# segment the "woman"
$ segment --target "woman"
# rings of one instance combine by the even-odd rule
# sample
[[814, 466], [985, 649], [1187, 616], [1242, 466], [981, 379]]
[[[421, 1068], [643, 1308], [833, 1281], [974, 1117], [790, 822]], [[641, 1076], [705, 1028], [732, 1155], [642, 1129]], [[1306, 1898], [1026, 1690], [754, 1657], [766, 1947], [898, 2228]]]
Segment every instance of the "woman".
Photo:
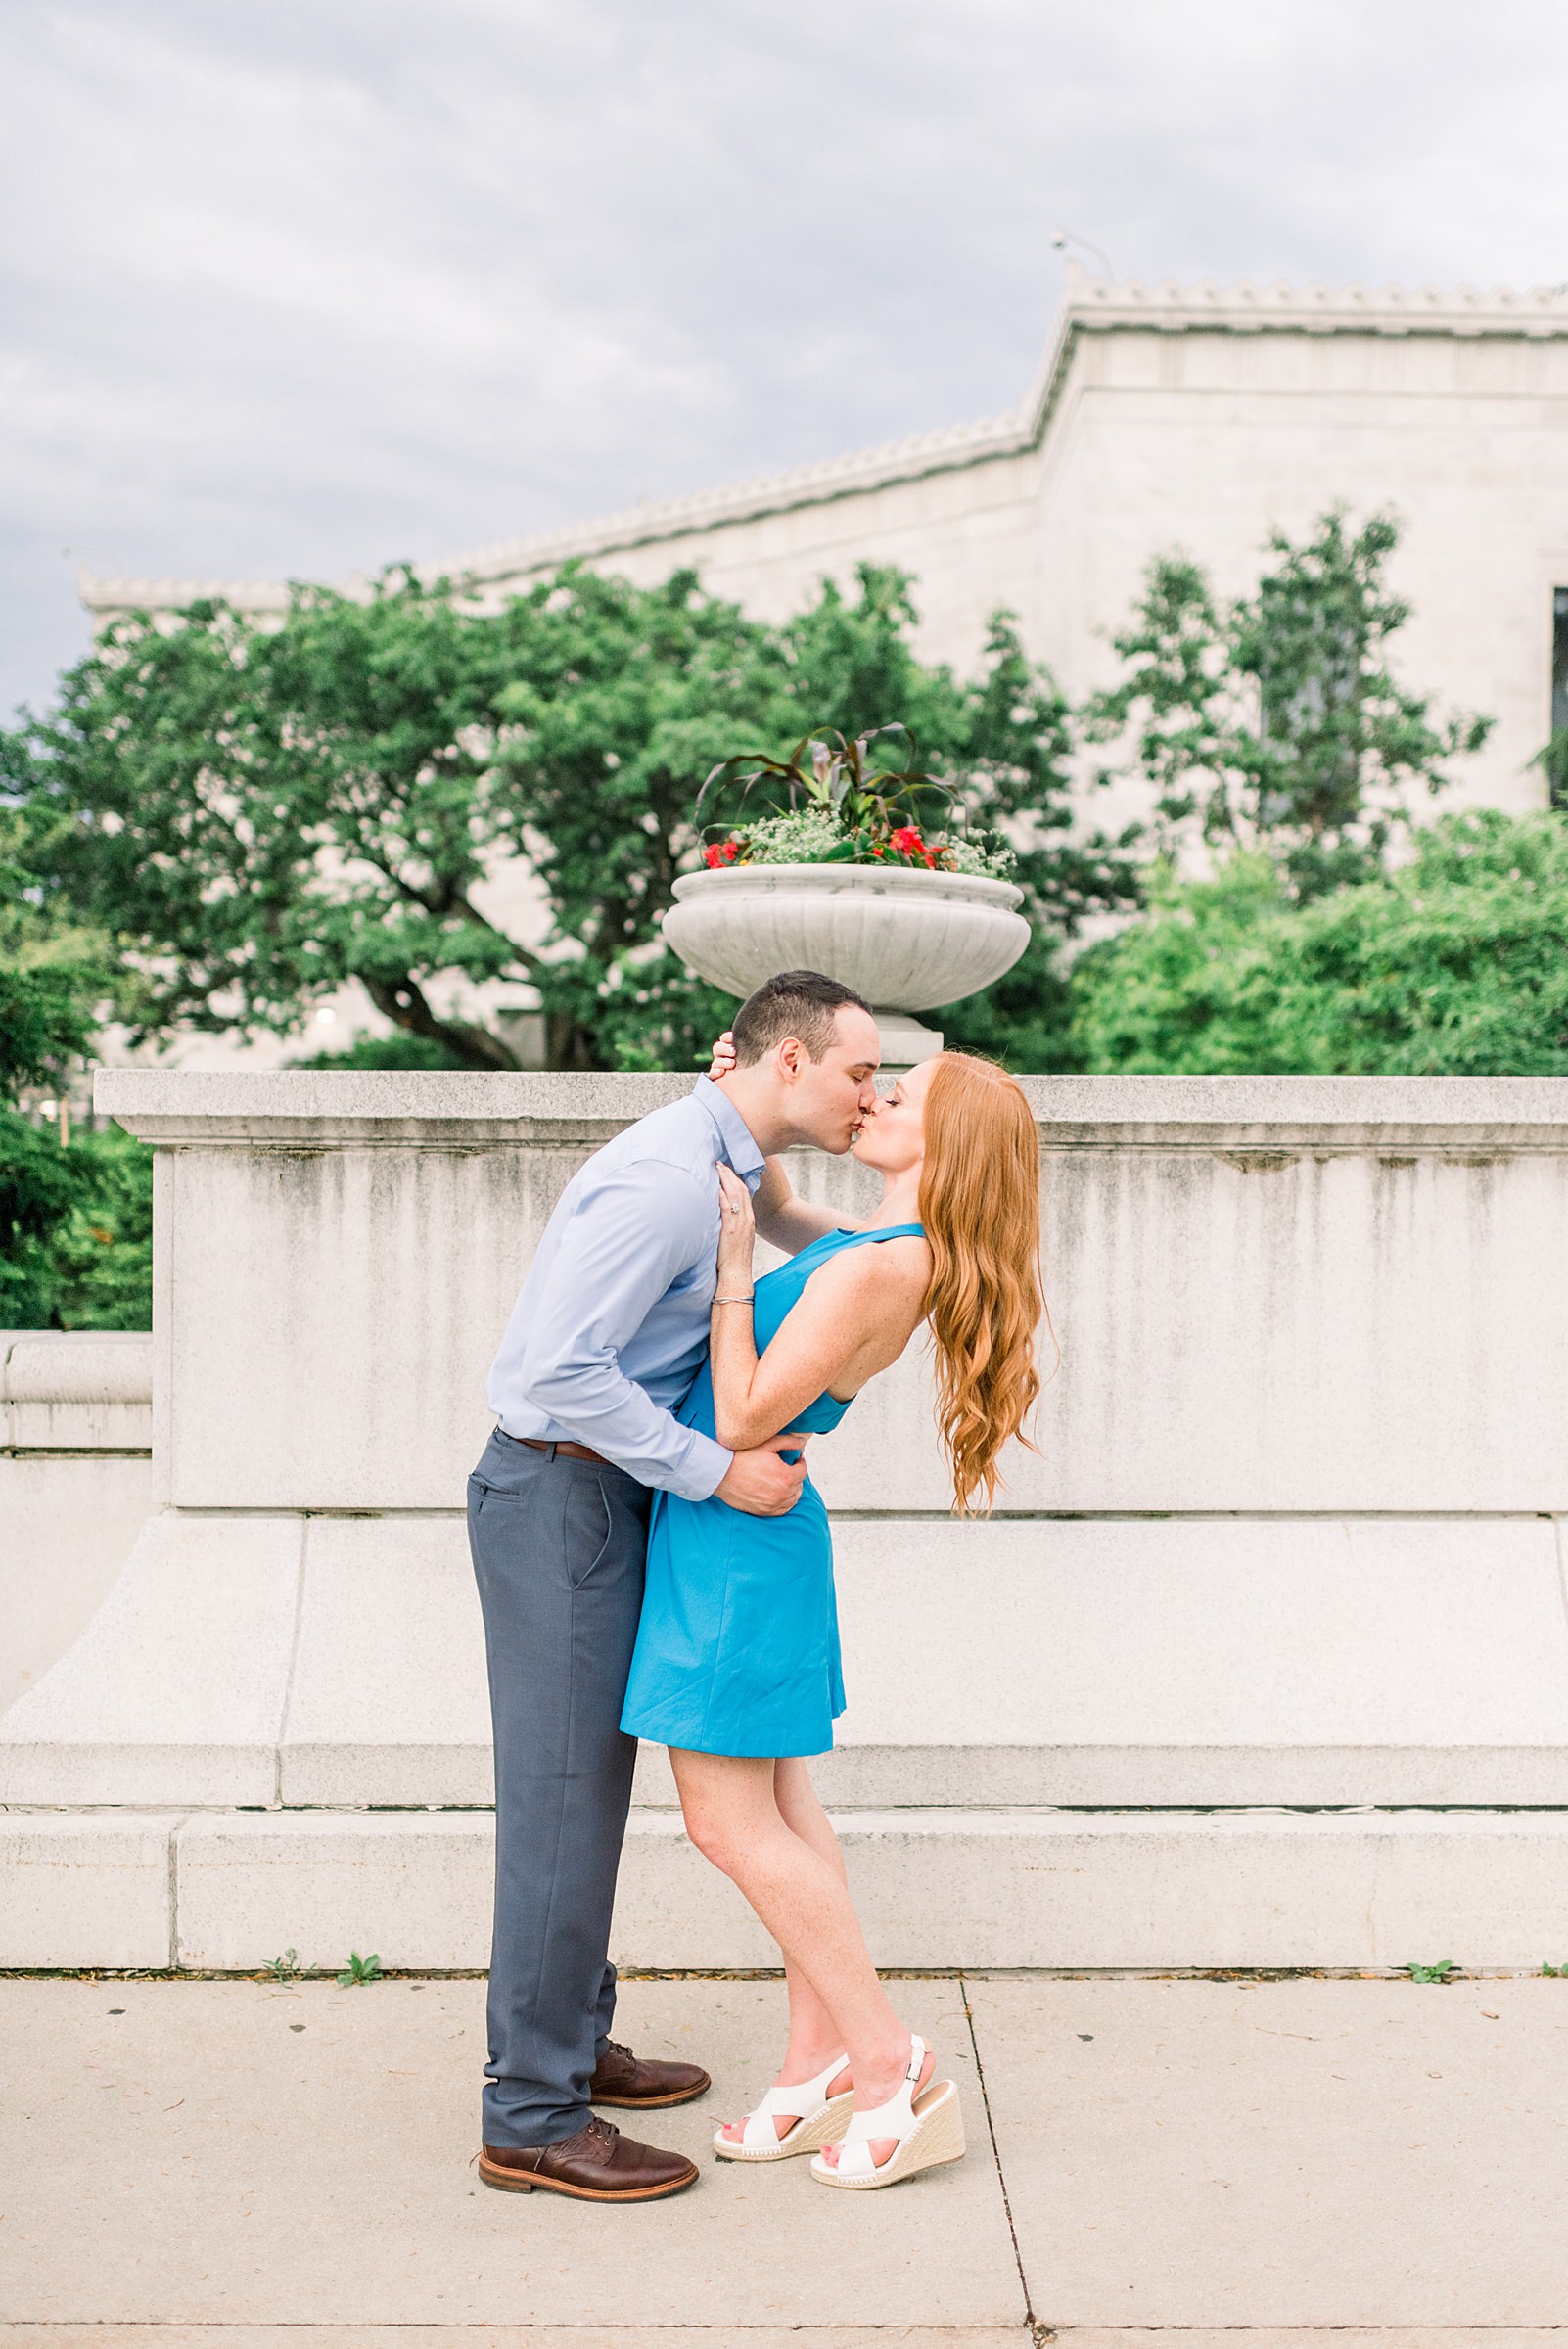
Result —
[[[813, 2152], [812, 2176], [834, 2188], [878, 2188], [963, 2154], [956, 2083], [935, 2079], [935, 2057], [899, 2020], [874, 1969], [849, 1891], [836, 1836], [811, 1788], [805, 1758], [832, 1746], [832, 1719], [844, 1710], [828, 1520], [809, 1478], [791, 1512], [768, 1520], [659, 1493], [650, 1529], [646, 1593], [622, 1727], [669, 1746], [689, 1838], [739, 1886], [783, 1952], [789, 1996], [789, 2042], [777, 2081], [753, 2113], [715, 2136], [720, 2157], [759, 2162]], [[734, 1448], [833, 1428], [866, 1380], [898, 1359], [923, 1318], [934, 1335], [941, 1437], [953, 1473], [958, 1509], [994, 1497], [997, 1454], [1021, 1427], [1038, 1390], [1033, 1338], [1042, 1308], [1038, 1274], [1038, 1149], [1034, 1117], [1019, 1085], [992, 1063], [951, 1052], [916, 1066], [863, 1123], [853, 1154], [884, 1178], [882, 1205], [865, 1226], [832, 1229], [753, 1284], [754, 1207], [744, 1184], [720, 1166], [723, 1210], [709, 1361], [679, 1416]], [[776, 1210], [783, 1175], [771, 1166], [765, 1178]]]

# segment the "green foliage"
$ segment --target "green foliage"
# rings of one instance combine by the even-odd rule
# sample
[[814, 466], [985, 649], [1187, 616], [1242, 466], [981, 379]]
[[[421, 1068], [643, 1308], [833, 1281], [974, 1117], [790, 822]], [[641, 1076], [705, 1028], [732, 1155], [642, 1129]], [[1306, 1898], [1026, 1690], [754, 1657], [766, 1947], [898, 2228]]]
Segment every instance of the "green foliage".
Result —
[[[0, 1326], [45, 1326], [52, 1316], [40, 1310], [47, 1293], [48, 1244], [71, 1213], [80, 1192], [79, 1166], [60, 1146], [55, 1134], [38, 1127], [15, 1105], [23, 1087], [63, 1082], [71, 1060], [84, 1048], [93, 1024], [90, 1005], [84, 1000], [81, 972], [73, 963], [6, 958], [0, 960]], [[20, 955], [28, 908], [13, 895], [1, 917], [13, 955]]]
[[1493, 721], [1465, 714], [1435, 720], [1428, 698], [1406, 691], [1390, 673], [1388, 647], [1410, 612], [1386, 586], [1385, 570], [1399, 540], [1395, 521], [1380, 513], [1353, 532], [1342, 510], [1334, 510], [1300, 546], [1276, 529], [1268, 540], [1272, 561], [1253, 597], [1222, 604], [1200, 567], [1178, 556], [1161, 557], [1148, 570], [1144, 594], [1129, 627], [1113, 640], [1127, 671], [1117, 686], [1094, 697], [1085, 714], [1090, 738], [1117, 741], [1152, 794], [1156, 836], [1166, 850], [1196, 836], [1213, 847], [1266, 852], [1279, 862], [1294, 895], [1305, 898], [1365, 877], [1380, 866], [1412, 786], [1439, 792], [1449, 779], [1445, 762], [1480, 748]]
[[1568, 809], [1568, 726], [1553, 728], [1546, 744], [1532, 762], [1541, 769], [1546, 781], [1550, 804], [1555, 808]]
[[[75, 1329], [145, 1329], [151, 1327], [153, 1151], [118, 1130], [75, 1133], [69, 1148], [14, 1111], [0, 1111], [0, 1327]], [[11, 1185], [17, 1178], [30, 1186], [31, 1219], [16, 1216]]]
[[300, 1972], [298, 1951], [292, 1947], [265, 1963], [263, 1970], [276, 1980], [288, 1980], [297, 1977]]
[[[697, 813], [711, 800], [734, 799], [738, 806], [730, 836], [705, 848], [709, 867], [796, 861], [892, 864], [911, 868], [1001, 874], [1013, 869], [1012, 850], [995, 833], [953, 830], [957, 793], [945, 779], [915, 764], [895, 765], [888, 757], [896, 739], [907, 760], [919, 756], [907, 727], [897, 720], [851, 740], [836, 732], [804, 737], [785, 755], [736, 754], [712, 771], [698, 797]], [[761, 784], [762, 813], [744, 805]]]
[[316, 1071], [435, 1071], [459, 1069], [467, 1065], [459, 1053], [441, 1037], [421, 1036], [395, 1031], [389, 1035], [356, 1034], [347, 1045], [338, 1050], [326, 1050], [290, 1062], [288, 1066]]
[[0, 1092], [13, 1097], [23, 1086], [59, 1082], [69, 1062], [85, 1051], [94, 1025], [91, 1006], [83, 997], [80, 972], [69, 965], [23, 966], [0, 961]]
[[24, 1088], [64, 1090], [95, 1033], [98, 1003], [111, 990], [106, 942], [77, 926], [27, 858], [22, 823], [13, 809], [0, 807], [0, 1325], [15, 1327], [145, 1327], [150, 1310], [150, 1155], [122, 1137], [78, 1136], [70, 1149], [17, 1106]]
[[146, 980], [135, 1032], [162, 1036], [182, 1023], [212, 1031], [291, 1028], [304, 1003], [354, 970], [373, 995], [406, 985], [405, 1027], [422, 1032], [420, 979], [436, 968], [487, 969], [508, 958], [465, 898], [479, 866], [466, 816], [474, 760], [459, 739], [486, 714], [464, 619], [444, 597], [383, 592], [367, 607], [325, 592], [302, 591], [284, 629], [268, 636], [217, 604], [201, 604], [169, 634], [141, 620], [119, 622], [65, 679], [57, 712], [0, 742], [0, 772], [47, 837], [51, 872], [91, 916], [114, 928]]
[[1078, 1070], [1083, 1064], [1072, 1028], [1074, 997], [1057, 940], [1038, 927], [1018, 963], [992, 987], [955, 1004], [921, 1016], [940, 1028], [948, 1046], [984, 1053], [1018, 1074], [1047, 1074]]
[[77, 1195], [72, 1163], [54, 1137], [11, 1107], [0, 1105], [0, 1326], [16, 1328], [51, 1326], [54, 1288], [47, 1244], [71, 1212]]
[[379, 1954], [363, 1958], [351, 1951], [346, 1968], [335, 1978], [340, 1987], [365, 1986], [383, 1978]]
[[1444, 1960], [1431, 1963], [1410, 1962], [1399, 1969], [1407, 1974], [1411, 1982], [1421, 1984], [1447, 1985], [1457, 1977], [1454, 1961]]
[[[1276, 531], [1256, 593], [1226, 604], [1195, 564], [1163, 557], [1118, 648], [1125, 674], [1087, 707], [1084, 723], [1148, 790], [1159, 861], [1143, 876], [1130, 860], [1139, 826], [1110, 840], [1074, 820], [1074, 715], [999, 614], [973, 680], [917, 659], [908, 580], [872, 565], [781, 626], [756, 622], [683, 573], [648, 590], [571, 567], [494, 612], [400, 571], [363, 600], [300, 587], [280, 628], [257, 629], [219, 603], [195, 605], [175, 628], [124, 621], [66, 676], [56, 710], [0, 739], [1, 854], [17, 867], [15, 941], [0, 933], [0, 1030], [19, 1068], [37, 1072], [83, 1048], [83, 1006], [110, 990], [133, 1035], [163, 1038], [180, 1027], [297, 1034], [320, 995], [357, 979], [394, 1030], [305, 1060], [320, 1068], [514, 1066], [505, 1018], [475, 1011], [481, 986], [542, 1006], [552, 1067], [698, 1066], [734, 1006], [678, 965], [658, 930], [677, 874], [702, 853], [694, 784], [747, 740], [781, 760], [809, 733], [855, 743], [898, 719], [922, 749], [913, 778], [879, 756], [800, 770], [796, 788], [895, 803], [899, 791], [950, 795], [966, 828], [1009, 841], [1036, 935], [1021, 964], [985, 994], [939, 1015], [949, 1036], [1026, 1069], [1561, 1068], [1559, 835], [1440, 827], [1421, 836], [1416, 864], [1381, 878], [1411, 792], [1441, 789], [1452, 760], [1479, 746], [1486, 720], [1442, 716], [1393, 679], [1389, 649], [1408, 613], [1385, 582], [1398, 532], [1381, 514], [1357, 529], [1335, 511], [1298, 545]], [[129, 1313], [140, 1228], [130, 1191], [99, 1200], [110, 1255], [95, 1261], [49, 1139], [14, 1120], [0, 1139], [0, 1207], [16, 1251], [69, 1228], [51, 1313]], [[1147, 882], [1149, 917], [1067, 966], [1064, 952], [1088, 917], [1136, 906]], [[488, 880], [521, 859], [538, 876], [544, 919], [508, 917]], [[1221, 857], [1209, 880], [1176, 880], [1200, 844]]]
[[58, 1086], [87, 1046], [95, 1026], [95, 999], [107, 991], [107, 945], [65, 918], [57, 893], [51, 892], [34, 868], [26, 827], [18, 812], [0, 803], [0, 1101], [14, 1102], [23, 1086]]
[[1568, 823], [1554, 813], [1516, 819], [1483, 809], [1447, 818], [1413, 836], [1414, 858], [1394, 873], [1298, 904], [1268, 858], [1237, 853], [1204, 883], [1160, 878], [1147, 918], [1082, 955], [1073, 973], [1074, 1036], [1084, 1066], [1102, 1071], [1568, 1075]]
[[153, 1150], [115, 1127], [98, 1132], [76, 1133], [68, 1153], [76, 1186], [70, 1212], [53, 1237], [49, 1253], [50, 1310], [45, 1320], [66, 1329], [146, 1329], [151, 1327], [153, 1218]]
[[1073, 968], [1071, 1027], [1082, 1067], [1091, 1071], [1204, 1073], [1278, 1071], [1268, 975], [1290, 905], [1276, 868], [1264, 856], [1238, 853], [1219, 867], [1213, 880], [1181, 882], [1168, 863], [1157, 868], [1150, 882], [1150, 907], [1141, 921], [1084, 951]]
[[[280, 628], [256, 629], [219, 603], [197, 604], [169, 630], [143, 617], [120, 622], [65, 679], [56, 711], [0, 739], [0, 788], [23, 806], [35, 864], [91, 920], [115, 932], [136, 983], [122, 1009], [135, 1035], [163, 1037], [179, 1027], [293, 1034], [320, 995], [354, 978], [401, 1035], [470, 1068], [514, 1065], [498, 1026], [438, 1006], [456, 983], [515, 985], [544, 1006], [552, 1066], [644, 1065], [697, 1060], [729, 1002], [689, 978], [664, 947], [658, 925], [681, 864], [695, 860], [694, 785], [742, 739], [786, 744], [819, 722], [853, 737], [897, 715], [910, 725], [976, 823], [1007, 825], [1034, 914], [1060, 938], [1087, 911], [1132, 900], [1135, 886], [1117, 843], [1070, 837], [1067, 709], [1047, 676], [1027, 663], [1010, 621], [996, 620], [976, 683], [915, 660], [907, 581], [866, 566], [852, 598], [827, 585], [812, 609], [779, 628], [753, 622], [683, 573], [649, 590], [573, 568], [492, 613], [479, 613], [442, 583], [391, 575], [366, 601], [302, 587]], [[514, 858], [530, 864], [548, 899], [542, 940], [503, 920], [483, 883]]]
[[906, 724], [896, 720], [869, 729], [853, 739], [826, 729], [809, 733], [776, 757], [764, 751], [733, 754], [711, 770], [698, 795], [697, 813], [713, 798], [715, 807], [727, 798], [743, 806], [756, 785], [763, 785], [763, 805], [778, 809], [809, 808], [830, 816], [841, 831], [886, 837], [897, 827], [934, 821], [945, 812], [951, 797], [939, 777], [915, 763], [918, 750]]
[[596, 1045], [606, 1064], [621, 1070], [656, 1070], [707, 1068], [713, 1039], [728, 1027], [736, 1009], [736, 998], [689, 973], [662, 944], [620, 958], [594, 1004]]

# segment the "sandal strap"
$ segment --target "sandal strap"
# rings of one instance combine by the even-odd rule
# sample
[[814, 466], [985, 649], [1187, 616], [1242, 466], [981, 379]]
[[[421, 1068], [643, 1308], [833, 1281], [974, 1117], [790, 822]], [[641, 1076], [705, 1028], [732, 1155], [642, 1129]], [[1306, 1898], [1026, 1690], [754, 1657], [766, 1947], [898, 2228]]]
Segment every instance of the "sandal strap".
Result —
[[893, 2138], [902, 2144], [916, 2130], [918, 2121], [913, 2109], [913, 2099], [927, 2052], [926, 2044], [916, 2035], [912, 2035], [910, 2056], [905, 2076], [897, 2093], [880, 2107], [853, 2113], [839, 2150], [839, 2175], [869, 2178], [878, 2168], [870, 2153], [871, 2141]]
[[848, 2058], [842, 2051], [819, 2075], [808, 2081], [770, 2088], [753, 2110], [746, 2116], [741, 2142], [747, 2148], [765, 2148], [782, 2142], [773, 2124], [778, 2117], [802, 2119], [814, 2115], [828, 2100], [832, 2081], [848, 2068]]

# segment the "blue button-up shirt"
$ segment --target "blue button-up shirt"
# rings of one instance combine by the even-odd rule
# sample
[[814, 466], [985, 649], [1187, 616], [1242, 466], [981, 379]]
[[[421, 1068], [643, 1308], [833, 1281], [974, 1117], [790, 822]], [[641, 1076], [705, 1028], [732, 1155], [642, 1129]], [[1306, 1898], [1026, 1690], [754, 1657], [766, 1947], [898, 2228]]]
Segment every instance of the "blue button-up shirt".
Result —
[[726, 1095], [704, 1076], [689, 1096], [638, 1121], [594, 1155], [570, 1182], [547, 1224], [489, 1374], [487, 1398], [506, 1433], [515, 1437], [584, 1443], [642, 1482], [695, 1500], [711, 1496], [730, 1466], [732, 1452], [699, 1431], [679, 1426], [672, 1414], [686, 1397], [707, 1350], [719, 1226], [718, 1163], [727, 1162], [755, 1192], [764, 1162], [747, 1126]]

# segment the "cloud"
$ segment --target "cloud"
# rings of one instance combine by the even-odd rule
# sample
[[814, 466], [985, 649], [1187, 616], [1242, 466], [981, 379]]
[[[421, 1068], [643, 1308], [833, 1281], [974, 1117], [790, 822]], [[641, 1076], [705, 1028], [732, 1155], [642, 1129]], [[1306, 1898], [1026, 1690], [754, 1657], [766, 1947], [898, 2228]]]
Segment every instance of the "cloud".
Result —
[[1500, 0], [1483, 14], [1439, 0], [1131, 0], [1091, 12], [1060, 0], [271, 0], [265, 9], [213, 9], [208, 0], [13, 0], [4, 34], [9, 102], [0, 253], [0, 704], [46, 697], [54, 670], [83, 643], [73, 566], [176, 576], [338, 576], [406, 555], [433, 556], [1015, 404], [1032, 377], [1061, 276], [1048, 237], [1062, 223], [1096, 241], [1124, 276], [1540, 282], [1568, 275], [1558, 231], [1568, 17], [1539, 0]]

